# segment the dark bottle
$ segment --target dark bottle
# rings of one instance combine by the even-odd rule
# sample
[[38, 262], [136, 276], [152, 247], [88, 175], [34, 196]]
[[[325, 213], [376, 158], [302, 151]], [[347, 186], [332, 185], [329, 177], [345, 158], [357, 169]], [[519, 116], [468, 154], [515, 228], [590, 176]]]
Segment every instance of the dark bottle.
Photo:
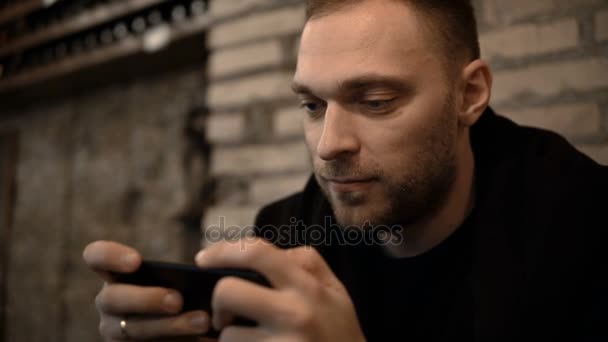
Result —
[[172, 8], [171, 13], [171, 20], [174, 22], [180, 22], [186, 19], [187, 13], [185, 6], [181, 5], [177, 5]]
[[91, 50], [97, 47], [98, 43], [98, 39], [95, 32], [90, 32], [92, 33], [87, 34], [85, 38], [85, 47], [89, 50]]
[[55, 55], [57, 58], [58, 59], [64, 58], [67, 54], [68, 50], [67, 44], [64, 42], [59, 42], [55, 47]]
[[51, 63], [56, 60], [56, 56], [55, 52], [53, 48], [49, 46], [42, 51], [41, 58], [41, 64], [47, 64]]
[[144, 18], [140, 16], [137, 16], [132, 20], [131, 25], [131, 30], [135, 33], [137, 34], [142, 33], [146, 30], [146, 22]]
[[129, 31], [125, 23], [121, 22], [120, 22], [113, 26], [113, 32], [116, 39], [120, 40], [125, 38], [129, 35]]
[[74, 55], [77, 55], [83, 52], [84, 48], [84, 45], [82, 39], [79, 37], [77, 37], [73, 39], [70, 44], [70, 53]]
[[197, 16], [201, 15], [205, 13], [205, 4], [203, 0], [195, 0], [190, 2], [190, 12], [193, 16]]
[[101, 44], [106, 45], [111, 44], [114, 40], [114, 36], [112, 30], [109, 28], [104, 28], [100, 35], [100, 40]]
[[163, 21], [162, 13], [158, 10], [154, 10], [147, 15], [147, 20], [150, 26], [156, 26], [162, 23]]

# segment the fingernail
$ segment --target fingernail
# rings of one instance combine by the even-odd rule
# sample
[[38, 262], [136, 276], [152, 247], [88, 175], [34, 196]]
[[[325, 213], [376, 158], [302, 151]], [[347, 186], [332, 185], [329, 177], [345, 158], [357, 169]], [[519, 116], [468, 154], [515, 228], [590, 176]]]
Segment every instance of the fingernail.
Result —
[[198, 252], [195, 258], [195, 260], [197, 264], [201, 264], [203, 260], [205, 252], [205, 250], [202, 250]]
[[170, 293], [164, 297], [164, 305], [167, 311], [172, 312], [170, 313], [176, 312], [180, 310], [181, 302], [179, 296], [175, 293]]
[[208, 326], [208, 320], [206, 315], [202, 314], [197, 314], [191, 318], [190, 323], [192, 327], [198, 330], [206, 330]]
[[137, 254], [132, 252], [130, 253], [128, 253], [122, 256], [122, 261], [128, 266], [132, 268], [136, 267], [139, 261], [139, 258]]

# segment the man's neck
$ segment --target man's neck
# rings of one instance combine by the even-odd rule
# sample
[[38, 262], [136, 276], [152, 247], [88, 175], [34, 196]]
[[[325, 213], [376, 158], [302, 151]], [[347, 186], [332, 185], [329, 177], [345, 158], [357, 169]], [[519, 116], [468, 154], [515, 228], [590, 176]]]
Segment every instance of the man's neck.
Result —
[[436, 246], [446, 239], [459, 228], [471, 212], [475, 204], [475, 184], [474, 180], [475, 168], [474, 158], [470, 143], [467, 136], [466, 142], [460, 145], [460, 149], [457, 153], [456, 168], [456, 176], [451, 188], [446, 195], [444, 202], [433, 215], [411, 226], [406, 227], [403, 233], [403, 243], [398, 245], [388, 245], [384, 247], [385, 252], [392, 257], [413, 257], [424, 253]]

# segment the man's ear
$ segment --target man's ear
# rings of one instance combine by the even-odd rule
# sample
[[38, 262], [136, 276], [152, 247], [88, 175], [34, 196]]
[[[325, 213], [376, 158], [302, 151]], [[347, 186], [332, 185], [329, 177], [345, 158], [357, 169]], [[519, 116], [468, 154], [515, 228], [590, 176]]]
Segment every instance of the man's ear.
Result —
[[489, 66], [485, 61], [478, 59], [473, 61], [464, 68], [462, 72], [462, 78], [463, 82], [461, 107], [459, 109], [459, 116], [458, 120], [460, 124], [468, 127], [473, 125], [479, 118], [488, 105], [491, 96], [492, 76]]

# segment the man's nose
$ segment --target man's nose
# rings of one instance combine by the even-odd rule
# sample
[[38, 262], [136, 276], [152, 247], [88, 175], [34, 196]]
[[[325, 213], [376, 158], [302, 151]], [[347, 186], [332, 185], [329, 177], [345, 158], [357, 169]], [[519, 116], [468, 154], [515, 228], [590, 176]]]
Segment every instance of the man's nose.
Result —
[[332, 160], [340, 157], [344, 155], [356, 153], [360, 148], [353, 119], [353, 113], [350, 113], [339, 106], [332, 104], [328, 104], [324, 118], [322, 134], [318, 143], [317, 150], [318, 156], [324, 160]]

